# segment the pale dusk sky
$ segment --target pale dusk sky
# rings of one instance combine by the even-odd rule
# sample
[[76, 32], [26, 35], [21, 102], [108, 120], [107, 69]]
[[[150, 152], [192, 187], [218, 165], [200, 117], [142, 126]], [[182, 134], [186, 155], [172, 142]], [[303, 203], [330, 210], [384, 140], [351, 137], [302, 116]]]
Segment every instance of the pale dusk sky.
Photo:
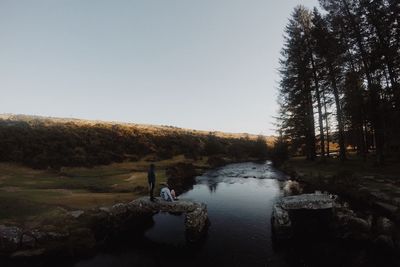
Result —
[[216, 130], [230, 132], [246, 132], [256, 134], [273, 134], [273, 118], [277, 110], [276, 98], [279, 76], [277, 71], [284, 28], [294, 7], [299, 4], [309, 7], [318, 6], [317, 0], [284, 0], [280, 1], [264, 0], [86, 0], [0, 0], [0, 113], [8, 113], [78, 118], [165, 125], [204, 130]]

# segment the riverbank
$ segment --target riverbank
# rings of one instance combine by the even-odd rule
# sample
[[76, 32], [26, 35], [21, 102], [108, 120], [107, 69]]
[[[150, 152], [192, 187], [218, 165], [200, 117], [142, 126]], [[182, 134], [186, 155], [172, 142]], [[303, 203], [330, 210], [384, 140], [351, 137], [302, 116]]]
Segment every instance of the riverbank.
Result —
[[309, 162], [302, 158], [293, 158], [287, 161], [280, 169], [289, 175], [292, 179], [297, 181], [304, 186], [304, 190], [311, 192], [315, 190], [324, 191], [336, 194], [342, 199], [341, 204], [337, 209], [337, 226], [341, 228], [338, 232], [342, 235], [339, 237], [352, 242], [362, 242], [391, 253], [396, 256], [400, 250], [400, 166], [399, 162], [387, 162], [385, 166], [377, 166], [370, 162], [365, 162], [360, 159], [353, 157], [345, 162], [340, 162], [339, 159], [327, 159], [325, 162], [321, 161]]
[[318, 190], [324, 190], [344, 196], [356, 202], [373, 207], [377, 209], [394, 220], [400, 222], [400, 162], [388, 162], [383, 166], [376, 166], [373, 162], [367, 161], [367, 162], [355, 157], [350, 158], [345, 162], [340, 162], [339, 159], [332, 158], [325, 161], [317, 161], [313, 162], [307, 161], [303, 158], [298, 157], [288, 160], [285, 164], [281, 166], [281, 170], [288, 174], [293, 178], [302, 182], [310, 187], [318, 188]]

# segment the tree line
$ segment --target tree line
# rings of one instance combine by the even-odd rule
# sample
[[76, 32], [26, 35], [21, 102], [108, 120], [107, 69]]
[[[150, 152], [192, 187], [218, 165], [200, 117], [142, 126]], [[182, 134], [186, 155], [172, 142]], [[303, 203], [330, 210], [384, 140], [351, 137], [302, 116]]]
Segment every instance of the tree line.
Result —
[[289, 142], [291, 153], [301, 153], [312, 161], [319, 154], [322, 159], [330, 155], [330, 143], [338, 143], [340, 160], [346, 160], [347, 148], [352, 146], [361, 157], [366, 158], [368, 153], [374, 154], [377, 163], [382, 163], [386, 157], [399, 156], [400, 118], [400, 79], [400, 1], [394, 0], [319, 0], [321, 8], [310, 10], [302, 6], [296, 7], [285, 29], [285, 41], [281, 54], [280, 67], [279, 106], [278, 127], [281, 139]]
[[80, 121], [64, 121], [25, 116], [15, 118], [0, 119], [0, 162], [14, 162], [41, 169], [46, 168], [58, 169], [64, 166], [89, 166], [107, 164], [129, 160], [135, 161], [149, 155], [155, 160], [167, 159], [177, 155], [184, 155], [188, 158], [197, 159], [203, 156], [213, 156], [228, 157], [235, 160], [245, 160], [249, 158], [265, 158], [267, 154], [267, 147], [264, 136], [256, 139], [244, 136], [240, 138], [218, 136], [212, 133], [203, 133], [171, 127], [150, 127], [144, 128], [133, 125], [102, 123], [84, 123]]

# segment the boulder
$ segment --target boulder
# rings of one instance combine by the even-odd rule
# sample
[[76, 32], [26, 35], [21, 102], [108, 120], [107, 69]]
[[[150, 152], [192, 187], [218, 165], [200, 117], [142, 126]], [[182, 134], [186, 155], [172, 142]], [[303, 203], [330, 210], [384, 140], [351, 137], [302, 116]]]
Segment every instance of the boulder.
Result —
[[33, 235], [29, 233], [25, 233], [22, 235], [21, 242], [21, 247], [24, 248], [34, 248], [36, 245], [36, 240], [33, 236]]
[[14, 226], [10, 226], [0, 225], [0, 251], [13, 251], [19, 248], [22, 235], [22, 230], [19, 228]]
[[74, 210], [76, 211], [72, 211], [68, 213], [70, 215], [74, 218], [78, 218], [85, 213], [83, 212], [85, 211], [79, 210]]
[[338, 227], [347, 231], [362, 233], [370, 233], [372, 229], [372, 217], [370, 216], [366, 219], [358, 217], [357, 216], [355, 212], [349, 209], [344, 209], [343, 207], [340, 211], [336, 212], [335, 217], [335, 221]]
[[110, 210], [111, 215], [116, 216], [125, 214], [128, 210], [126, 204], [120, 203], [114, 205], [110, 208], [109, 212]]
[[393, 222], [389, 219], [385, 217], [379, 217], [377, 220], [377, 225], [376, 223], [377, 229], [377, 231], [379, 234], [392, 235], [395, 229], [395, 226]]

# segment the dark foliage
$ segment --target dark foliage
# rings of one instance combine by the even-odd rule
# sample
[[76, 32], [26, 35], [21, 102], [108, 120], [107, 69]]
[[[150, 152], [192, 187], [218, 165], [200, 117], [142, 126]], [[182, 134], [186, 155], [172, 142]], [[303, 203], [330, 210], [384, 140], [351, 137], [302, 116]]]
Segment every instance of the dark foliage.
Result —
[[188, 158], [196, 159], [202, 156], [213, 156], [220, 155], [235, 158], [247, 159], [251, 156], [262, 157], [266, 156], [266, 146], [261, 146], [260, 140], [241, 138], [228, 138], [169, 127], [142, 127], [134, 125], [87, 122], [25, 117], [21, 118], [17, 116], [16, 118], [0, 119], [0, 161], [21, 163], [36, 168], [51, 168], [58, 169], [63, 166], [89, 166], [105, 164], [127, 160], [136, 160], [147, 155], [154, 155], [158, 159], [167, 159], [177, 155], [183, 154]]
[[367, 153], [373, 152], [378, 163], [382, 163], [387, 155], [399, 155], [400, 113], [400, 7], [399, 1], [387, 0], [366, 1], [362, 0], [319, 0], [323, 11], [323, 15], [315, 8], [313, 12], [301, 6], [295, 9], [286, 29], [285, 42], [282, 52], [281, 67], [280, 100], [281, 109], [279, 119], [279, 126], [293, 153], [302, 153], [309, 159], [314, 159], [318, 148], [321, 158], [329, 155], [329, 143], [334, 136], [339, 146], [339, 155], [341, 160], [346, 160], [346, 148], [352, 145], [365, 159]]

